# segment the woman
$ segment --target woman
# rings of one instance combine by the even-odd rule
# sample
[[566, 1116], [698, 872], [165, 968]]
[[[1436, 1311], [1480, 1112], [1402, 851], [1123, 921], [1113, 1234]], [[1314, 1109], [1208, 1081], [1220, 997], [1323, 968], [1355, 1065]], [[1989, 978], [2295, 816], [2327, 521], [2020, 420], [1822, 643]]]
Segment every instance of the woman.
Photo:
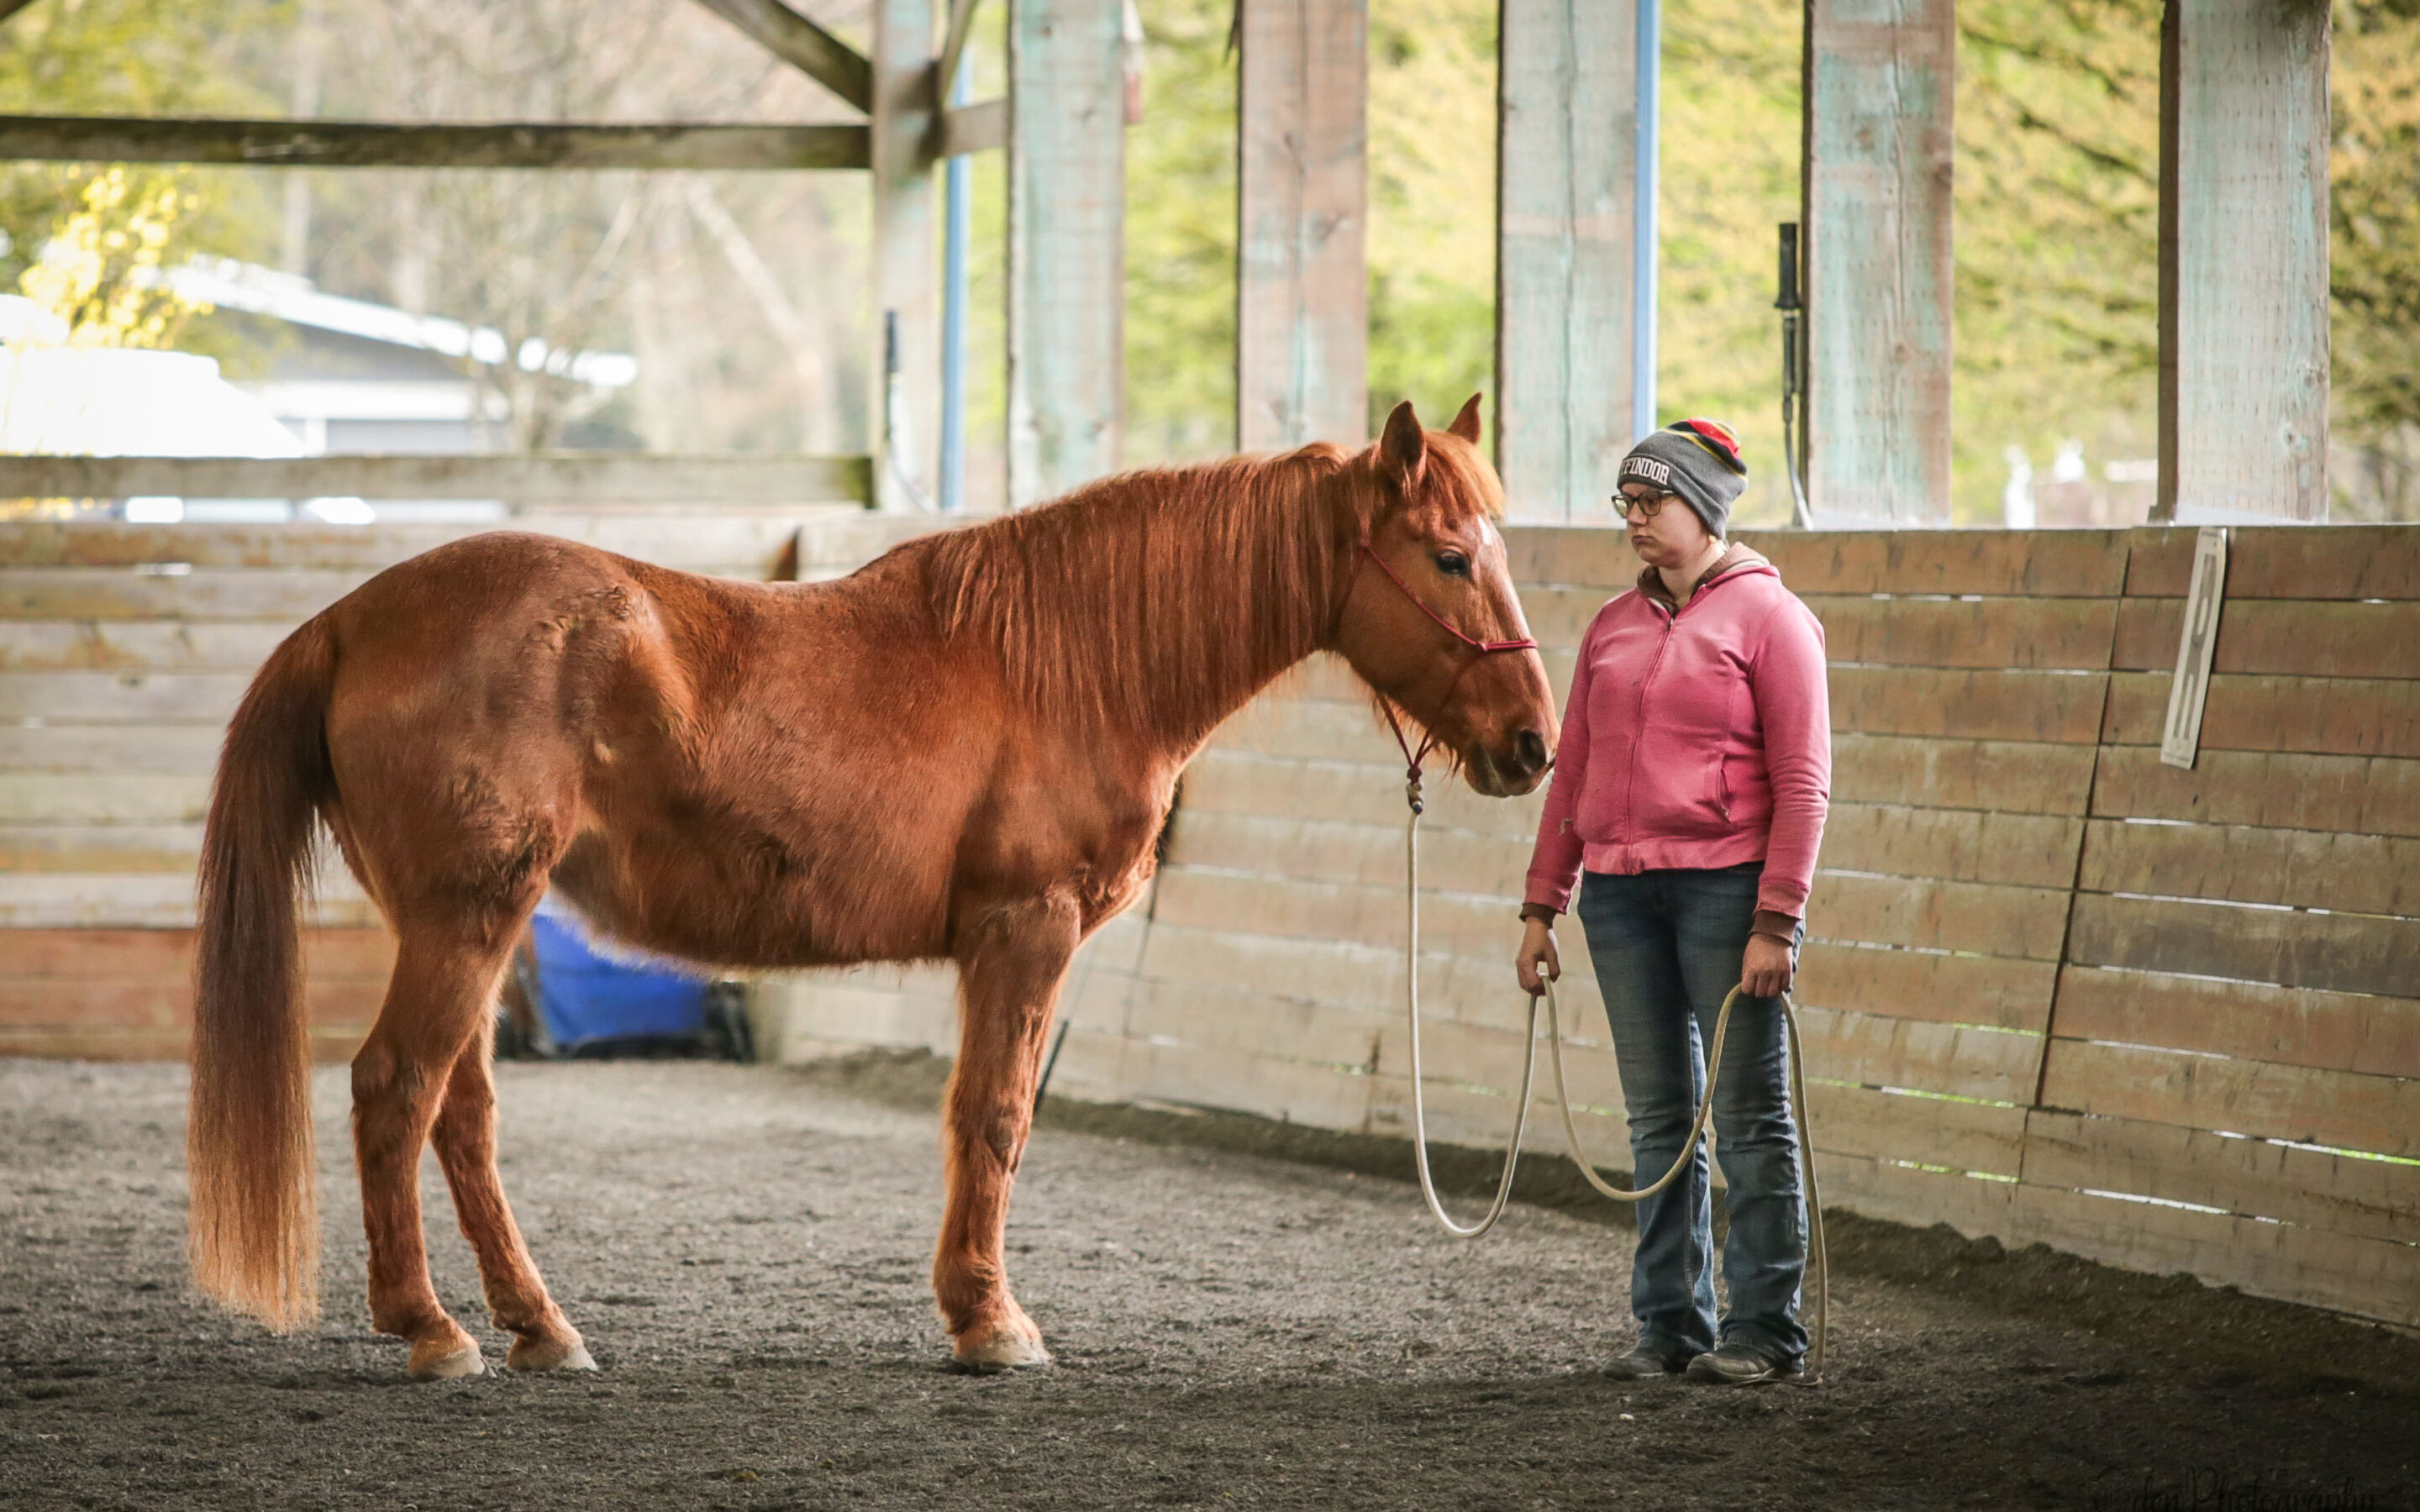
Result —
[[1517, 977], [1532, 995], [1560, 971], [1551, 926], [1580, 883], [1577, 913], [1611, 1022], [1637, 1181], [1653, 1181], [1677, 1160], [1704, 1088], [1703, 1052], [1727, 993], [1741, 987], [1723, 1052], [1713, 1119], [1730, 1226], [1723, 1258], [1730, 1307], [1717, 1324], [1712, 1273], [1709, 1171], [1702, 1144], [1674, 1185], [1639, 1203], [1632, 1295], [1638, 1341], [1606, 1372], [1621, 1380], [1685, 1371], [1692, 1379], [1735, 1384], [1800, 1379], [1807, 1336], [1795, 1314], [1807, 1243], [1779, 995], [1790, 987], [1827, 800], [1830, 726], [1821, 625], [1759, 553], [1725, 540], [1729, 511], [1747, 481], [1735, 438], [1716, 423], [1687, 419], [1647, 437], [1623, 459], [1618, 480], [1632, 547], [1646, 564], [1636, 587], [1606, 603], [1583, 637], [1527, 887]]

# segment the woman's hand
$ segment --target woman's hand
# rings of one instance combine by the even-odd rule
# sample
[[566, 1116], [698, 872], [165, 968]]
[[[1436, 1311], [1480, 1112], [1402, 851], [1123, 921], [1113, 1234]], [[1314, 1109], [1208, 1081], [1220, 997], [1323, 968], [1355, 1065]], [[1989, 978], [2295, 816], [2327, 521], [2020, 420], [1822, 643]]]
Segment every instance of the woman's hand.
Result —
[[1541, 977], [1552, 980], [1559, 980], [1559, 960], [1550, 922], [1532, 918], [1525, 920], [1523, 937], [1515, 958], [1516, 972], [1522, 989], [1535, 997], [1546, 990]]
[[1792, 952], [1789, 947], [1767, 935], [1751, 934], [1745, 952], [1741, 988], [1745, 995], [1761, 997], [1775, 997], [1789, 990], [1794, 978]]

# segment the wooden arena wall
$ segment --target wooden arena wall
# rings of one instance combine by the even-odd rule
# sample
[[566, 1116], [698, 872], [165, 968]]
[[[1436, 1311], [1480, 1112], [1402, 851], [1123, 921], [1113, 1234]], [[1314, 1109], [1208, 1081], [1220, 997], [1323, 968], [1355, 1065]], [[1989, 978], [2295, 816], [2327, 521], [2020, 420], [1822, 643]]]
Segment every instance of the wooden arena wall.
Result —
[[[259, 526], [0, 523], [0, 1053], [122, 1058], [183, 1057], [189, 1029], [194, 947], [194, 875], [210, 779], [225, 721], [259, 663], [295, 625], [389, 564], [491, 525]], [[734, 578], [821, 578], [846, 572], [930, 524], [844, 507], [783, 514], [535, 516], [513, 524], [666, 564]], [[348, 1057], [377, 1012], [394, 954], [390, 937], [341, 865], [328, 866], [306, 934], [308, 1008], [321, 1054]]]
[[[2420, 527], [2288, 527], [2237, 531], [2198, 764], [2180, 772], [2156, 756], [2194, 534], [2191, 531], [1772, 534], [1753, 536], [1827, 625], [1836, 731], [1834, 798], [1800, 978], [1823, 1191], [1840, 1208], [2059, 1249], [2408, 1324], [2420, 1323]], [[190, 993], [193, 858], [221, 727], [256, 664], [292, 625], [379, 568], [469, 529], [7, 525], [0, 538], [0, 1054], [178, 1057]], [[1242, 1110], [1330, 1128], [1405, 1134], [1400, 758], [1341, 669], [1318, 665], [1226, 727], [1187, 774], [1169, 862], [1146, 902], [1101, 932], [1073, 970], [1056, 1092]], [[1513, 914], [1540, 799], [1489, 801], [1433, 779], [1422, 896], [1432, 1132], [1465, 1145], [1502, 1139], [1525, 1008], [1509, 981]], [[845, 572], [924, 522], [850, 512], [812, 517], [538, 517], [531, 525], [670, 564], [752, 578]], [[952, 1046], [952, 981], [944, 970], [875, 968], [769, 980], [758, 996], [766, 1036], [792, 1059], [874, 1044]], [[1531, 620], [1559, 690], [1587, 619], [1636, 572], [1619, 532], [1524, 527], [1509, 532]], [[341, 873], [324, 890], [310, 930], [311, 1007], [325, 1053], [345, 1055], [377, 1009], [391, 949]], [[1577, 931], [1564, 926], [1566, 1031], [1582, 1132], [1603, 1165], [1626, 1166], [1619, 1086]], [[1555, 1150], [1560, 1133], [1542, 1107], [1531, 1148]]]
[[[2058, 1249], [2405, 1324], [2420, 1324], [2420, 527], [2289, 527], [2238, 530], [2197, 765], [2183, 772], [2157, 757], [2195, 532], [1926, 532], [1751, 535], [1826, 625], [1836, 739], [1834, 794], [1799, 979], [1820, 1173], [1827, 1201], [1869, 1214]], [[1400, 758], [1345, 675], [1315, 666], [1292, 697], [1265, 700], [1227, 726], [1187, 775], [1170, 857], [1148, 902], [1105, 929], [1073, 968], [1056, 1093], [1245, 1110], [1323, 1127], [1401, 1134], [1411, 1128], [1402, 1004], [1403, 809]], [[1422, 980], [1432, 1134], [1466, 1145], [1500, 1143], [1509, 1129], [1525, 1007], [1510, 978], [1514, 913], [1541, 799], [1485, 801], [1436, 776], [1424, 828]], [[880, 1043], [952, 1048], [949, 975], [887, 968], [776, 983], [766, 995], [793, 1057]], [[1559, 693], [1589, 617], [1637, 571], [1619, 532], [1521, 528], [1509, 531], [1530, 619]], [[1563, 1006], [1581, 1131], [1602, 1165], [1628, 1166], [1619, 1086], [1578, 930], [1565, 923]], [[1560, 1130], [1542, 1104], [1528, 1144], [1559, 1159]]]

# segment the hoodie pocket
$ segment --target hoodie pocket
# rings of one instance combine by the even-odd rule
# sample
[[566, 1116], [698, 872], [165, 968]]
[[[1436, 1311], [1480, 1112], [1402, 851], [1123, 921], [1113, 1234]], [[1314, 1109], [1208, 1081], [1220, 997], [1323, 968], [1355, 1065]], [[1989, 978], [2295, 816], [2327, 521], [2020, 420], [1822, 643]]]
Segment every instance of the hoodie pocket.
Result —
[[1724, 753], [1718, 749], [1711, 759], [1706, 788], [1709, 802], [1716, 813], [1727, 823], [1730, 820], [1731, 799]]

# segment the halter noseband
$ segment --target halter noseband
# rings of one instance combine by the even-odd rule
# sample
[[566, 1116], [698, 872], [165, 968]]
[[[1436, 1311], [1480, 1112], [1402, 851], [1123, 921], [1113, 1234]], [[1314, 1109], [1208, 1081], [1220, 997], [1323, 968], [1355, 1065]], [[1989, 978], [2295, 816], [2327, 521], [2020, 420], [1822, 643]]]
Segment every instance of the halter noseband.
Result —
[[[1463, 631], [1434, 609], [1364, 541], [1358, 545], [1358, 553], [1373, 563], [1420, 611], [1459, 642], [1483, 656], [1487, 654], [1537, 649], [1534, 639], [1481, 640]], [[1420, 792], [1424, 759], [1438, 744], [1434, 731], [1426, 731], [1417, 749], [1407, 740], [1394, 709], [1393, 700], [1382, 693], [1378, 704], [1406, 761], [1406, 798], [1415, 816], [1425, 810]], [[1444, 702], [1449, 704], [1462, 675], [1478, 663], [1476, 657], [1458, 668], [1448, 683]]]

